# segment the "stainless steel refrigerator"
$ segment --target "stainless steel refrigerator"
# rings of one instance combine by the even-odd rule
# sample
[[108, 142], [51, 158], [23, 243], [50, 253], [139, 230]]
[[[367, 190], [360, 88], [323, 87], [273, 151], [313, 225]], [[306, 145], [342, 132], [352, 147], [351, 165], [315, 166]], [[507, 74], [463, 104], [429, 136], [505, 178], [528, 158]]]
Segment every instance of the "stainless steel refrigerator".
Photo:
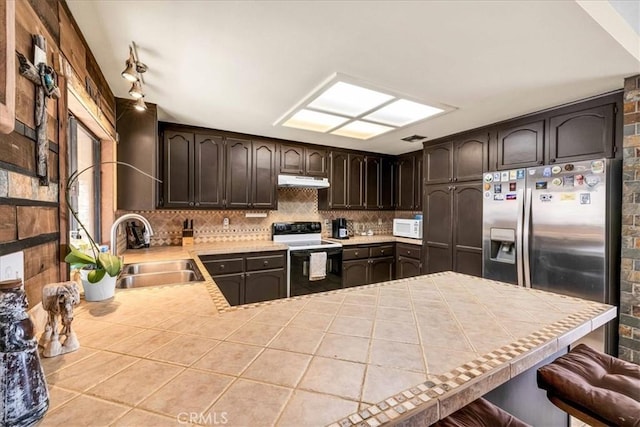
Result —
[[[603, 159], [488, 173], [484, 175], [483, 228], [483, 277], [508, 282], [524, 286], [616, 305], [619, 298], [620, 227], [621, 209], [620, 197], [621, 183], [621, 161], [612, 159]], [[607, 327], [590, 336], [587, 342], [611, 354], [617, 354], [617, 325], [611, 322]]]

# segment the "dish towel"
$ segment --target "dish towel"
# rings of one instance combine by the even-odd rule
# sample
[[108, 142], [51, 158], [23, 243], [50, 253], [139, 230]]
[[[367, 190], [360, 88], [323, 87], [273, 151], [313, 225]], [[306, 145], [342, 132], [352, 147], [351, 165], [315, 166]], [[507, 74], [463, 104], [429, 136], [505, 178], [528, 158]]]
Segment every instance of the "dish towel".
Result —
[[310, 255], [310, 262], [309, 281], [323, 280], [326, 276], [327, 254], [326, 252], [312, 252]]

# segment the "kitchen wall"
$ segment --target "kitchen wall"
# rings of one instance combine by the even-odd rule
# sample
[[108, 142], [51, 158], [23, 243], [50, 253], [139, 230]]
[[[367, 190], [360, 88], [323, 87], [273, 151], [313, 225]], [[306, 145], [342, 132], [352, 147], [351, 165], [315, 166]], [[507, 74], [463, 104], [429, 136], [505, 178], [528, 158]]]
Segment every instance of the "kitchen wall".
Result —
[[621, 290], [620, 300], [619, 349], [619, 358], [640, 364], [640, 75], [636, 75], [625, 80], [624, 106], [623, 171], [622, 235]]
[[[275, 222], [290, 221], [319, 221], [323, 223], [323, 236], [330, 237], [331, 227], [324, 225], [324, 220], [344, 217], [348, 219], [354, 229], [363, 226], [367, 230], [371, 229], [376, 234], [391, 234], [393, 218], [410, 218], [421, 212], [368, 210], [364, 211], [318, 211], [318, 193], [316, 189], [280, 188], [278, 192], [278, 210], [267, 211], [225, 210], [227, 211], [169, 210], [137, 211], [150, 221], [154, 231], [151, 241], [151, 246], [170, 245], [180, 245], [183, 220], [194, 219], [195, 243], [253, 240], [271, 240], [271, 224]], [[248, 218], [244, 214], [258, 212], [268, 214], [263, 218]], [[223, 221], [224, 217], [229, 218], [229, 229], [223, 229]], [[128, 211], [117, 211], [118, 217]], [[122, 238], [119, 238], [119, 246], [123, 244]]]

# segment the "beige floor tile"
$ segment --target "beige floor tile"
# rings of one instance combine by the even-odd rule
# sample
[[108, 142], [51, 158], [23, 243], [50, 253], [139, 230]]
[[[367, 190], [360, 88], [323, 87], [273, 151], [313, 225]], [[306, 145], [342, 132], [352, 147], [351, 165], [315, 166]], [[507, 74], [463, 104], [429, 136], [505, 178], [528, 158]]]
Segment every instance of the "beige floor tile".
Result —
[[368, 365], [361, 401], [376, 403], [408, 388], [415, 386], [420, 383], [426, 381], [426, 375], [414, 372], [410, 372], [391, 368], [374, 366]]
[[297, 310], [288, 310], [278, 305], [266, 308], [261, 312], [251, 319], [253, 322], [257, 322], [264, 323], [272, 325], [277, 325], [282, 326], [288, 323], [298, 312]]
[[113, 326], [110, 322], [94, 320], [86, 317], [76, 317], [72, 325], [74, 331], [75, 331], [80, 342], [84, 337], [100, 331]]
[[244, 309], [240, 308], [236, 310], [223, 313], [220, 314], [220, 318], [226, 320], [232, 320], [236, 322], [246, 322], [250, 320], [261, 312], [264, 308], [261, 307], [257, 308]]
[[[115, 323], [122, 324], [144, 328], [148, 328], [153, 327], [167, 320], [167, 312], [158, 310], [147, 310], [143, 313], [138, 313], [123, 315], [113, 320]], [[202, 312], [198, 311], [196, 312], [200, 313]]]
[[67, 402], [76, 397], [80, 395], [79, 393], [74, 391], [63, 389], [59, 387], [53, 386], [48, 386], [49, 398], [49, 411], [51, 411]]
[[374, 306], [377, 304], [378, 300], [377, 296], [371, 295], [367, 295], [349, 294], [345, 296], [344, 303], [346, 304], [367, 305]]
[[316, 353], [317, 355], [325, 357], [357, 362], [366, 363], [368, 358], [370, 339], [361, 337], [356, 337], [327, 333]]
[[186, 414], [179, 420], [174, 417], [166, 417], [138, 409], [133, 409], [121, 418], [111, 425], [114, 427], [175, 427], [189, 425], [189, 422], [179, 422], [184, 420], [188, 420], [188, 415]]
[[360, 397], [365, 368], [364, 364], [332, 359], [321, 357], [314, 357], [302, 380], [299, 385], [299, 388], [358, 400]]
[[369, 337], [371, 336], [373, 325], [373, 321], [371, 320], [349, 317], [336, 316], [328, 330], [328, 332], [352, 336]]
[[428, 346], [425, 352], [428, 369], [428, 373], [437, 375], [446, 373], [453, 369], [458, 367], [474, 359], [479, 356], [477, 353], [456, 351], [446, 348], [439, 348]]
[[397, 321], [402, 322], [414, 322], [413, 313], [410, 309], [405, 308], [385, 307], [378, 307], [376, 314], [376, 319]]
[[205, 355], [192, 366], [194, 367], [209, 370], [224, 374], [235, 375], [239, 375], [257, 356], [262, 351], [261, 347], [230, 342], [222, 342]]
[[407, 297], [398, 297], [388, 296], [390, 297], [381, 298], [378, 305], [382, 307], [382, 306], [386, 307], [407, 308], [411, 308], [411, 300]]
[[128, 411], [130, 407], [110, 402], [88, 396], [82, 395], [55, 409], [48, 412], [38, 426], [71, 426], [75, 427], [92, 426], [107, 426], [119, 418]]
[[278, 421], [277, 425], [281, 427], [311, 427], [328, 425], [359, 410], [356, 402], [343, 399], [337, 397], [300, 390], [296, 390], [284, 409], [283, 413]]
[[[251, 379], [263, 382], [290, 387], [295, 387], [298, 383], [305, 371], [311, 359], [311, 356], [302, 354], [272, 349], [266, 349], [248, 368], [242, 375], [243, 378]], [[282, 368], [286, 366], [286, 370]]]
[[47, 375], [47, 383], [50, 385], [56, 385], [68, 389], [80, 391], [86, 390], [129, 366], [139, 360], [133, 357], [107, 352], [99, 352], [76, 363]]
[[168, 415], [176, 419], [183, 413], [203, 413], [221, 395], [224, 390], [232, 381], [233, 377], [226, 376], [189, 369], [180, 374], [141, 403], [139, 407]]
[[220, 341], [189, 335], [181, 335], [146, 356], [153, 359], [165, 361], [188, 366], [193, 363], [214, 347], [220, 343]]
[[234, 426], [266, 426], [274, 424], [282, 409], [290, 397], [292, 390], [288, 388], [258, 383], [251, 381], [240, 379], [233, 384], [223, 395], [207, 412], [221, 416], [224, 415], [228, 421], [227, 425]]
[[44, 371], [47, 376], [52, 373], [62, 368], [71, 366], [72, 364], [97, 353], [97, 350], [86, 348], [81, 346], [78, 350], [58, 356], [50, 358], [47, 358], [40, 355], [40, 361]]
[[340, 303], [326, 302], [327, 301], [310, 300], [303, 309], [303, 311], [307, 311], [331, 315], [336, 315], [341, 305]]
[[391, 297], [394, 298], [409, 298], [411, 293], [407, 290], [393, 289], [383, 288], [379, 290], [379, 295], [381, 303], [385, 298]]
[[162, 329], [180, 333], [195, 333], [194, 331], [198, 330], [199, 326], [203, 324], [212, 321], [210, 317], [185, 314], [181, 314], [172, 317], [163, 322], [159, 323], [156, 327]]
[[256, 345], [267, 345], [278, 333], [282, 329], [281, 326], [264, 324], [255, 322], [252, 320], [237, 330], [228, 337], [227, 340], [237, 342]]
[[407, 343], [418, 344], [419, 342], [417, 330], [413, 323], [414, 322], [397, 322], [385, 320], [376, 320], [373, 336], [374, 338]]
[[337, 303], [341, 303], [343, 302], [346, 295], [345, 293], [337, 293], [333, 294], [319, 295], [314, 297], [314, 300], [328, 302]]
[[131, 337], [118, 342], [108, 347], [108, 350], [136, 356], [144, 356], [150, 353], [176, 338], [178, 334], [172, 332], [148, 329]]
[[144, 329], [125, 325], [112, 324], [110, 327], [85, 337], [80, 342], [81, 346], [86, 346], [91, 348], [106, 349], [110, 346], [118, 342], [131, 337], [145, 330]]
[[414, 371], [426, 372], [425, 364], [421, 347], [417, 345], [381, 340], [373, 340], [370, 352], [370, 364]]
[[267, 347], [303, 353], [312, 354], [317, 348], [324, 335], [323, 331], [303, 329], [290, 326], [286, 326], [282, 331]]
[[235, 319], [230, 319], [221, 316], [212, 318], [207, 322], [203, 323], [188, 333], [209, 338], [221, 340], [226, 338], [246, 323], [246, 320], [242, 319], [237, 320]]
[[141, 360], [87, 391], [89, 393], [98, 397], [107, 399], [132, 405], [136, 405], [141, 401], [183, 370], [183, 368], [172, 365], [146, 360]]
[[376, 311], [374, 306], [362, 306], [354, 304], [348, 304], [344, 303], [341, 307], [338, 313], [339, 316], [345, 316], [359, 318], [367, 319], [371, 320], [375, 318]]
[[329, 326], [333, 319], [332, 315], [303, 311], [301, 311], [296, 317], [292, 319], [288, 326], [317, 330], [325, 331]]

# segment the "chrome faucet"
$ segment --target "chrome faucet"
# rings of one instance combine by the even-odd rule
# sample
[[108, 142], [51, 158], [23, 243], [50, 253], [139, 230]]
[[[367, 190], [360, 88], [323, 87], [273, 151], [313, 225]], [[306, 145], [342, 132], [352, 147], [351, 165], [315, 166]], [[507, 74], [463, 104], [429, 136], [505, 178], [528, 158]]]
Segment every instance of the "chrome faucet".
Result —
[[110, 233], [111, 239], [110, 243], [111, 245], [111, 255], [117, 255], [117, 231], [118, 227], [121, 223], [131, 219], [136, 219], [143, 223], [149, 235], [150, 236], [154, 234], [151, 225], [147, 219], [141, 215], [133, 213], [129, 213], [122, 216], [116, 219], [111, 227]]

